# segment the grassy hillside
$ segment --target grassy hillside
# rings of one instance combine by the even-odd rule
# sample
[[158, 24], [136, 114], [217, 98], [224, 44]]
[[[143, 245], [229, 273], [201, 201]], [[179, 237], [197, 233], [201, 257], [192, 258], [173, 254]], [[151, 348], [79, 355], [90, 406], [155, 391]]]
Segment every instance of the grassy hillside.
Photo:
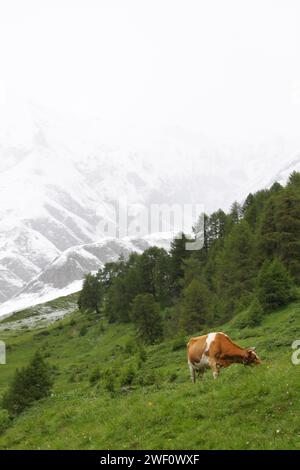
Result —
[[[108, 325], [98, 320], [95, 315], [84, 315], [77, 311], [47, 327], [18, 330], [5, 330], [0, 332], [0, 339], [7, 342], [7, 365], [0, 367], [0, 395], [5, 391], [16, 369], [27, 364], [36, 350], [40, 350], [49, 363], [54, 366], [55, 382], [52, 395], [36, 404], [13, 421], [0, 435], [0, 449], [177, 449], [300, 449], [300, 367], [291, 363], [291, 344], [296, 339], [300, 339], [300, 303], [293, 303], [286, 308], [268, 315], [258, 328], [237, 330], [236, 321], [218, 327], [243, 346], [255, 346], [264, 364], [251, 368], [235, 365], [221, 372], [219, 379], [214, 381], [209, 370], [205, 375], [204, 382], [191, 385], [186, 360], [185, 338], [165, 342], [142, 350], [137, 346], [131, 325]], [[59, 307], [63, 308], [64, 302], [69, 305], [70, 299], [59, 301]]]

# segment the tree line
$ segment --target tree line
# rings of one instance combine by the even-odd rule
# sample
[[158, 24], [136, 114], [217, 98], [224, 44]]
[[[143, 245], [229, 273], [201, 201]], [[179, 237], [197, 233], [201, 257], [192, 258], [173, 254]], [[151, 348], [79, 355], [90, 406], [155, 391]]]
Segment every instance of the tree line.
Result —
[[173, 240], [169, 251], [156, 247], [149, 248], [141, 254], [133, 253], [125, 260], [122, 256], [117, 262], [109, 262], [95, 274], [88, 274], [85, 278], [78, 302], [81, 311], [94, 311], [111, 322], [131, 322], [135, 324], [138, 337], [144, 342], [153, 343], [166, 335], [175, 335], [179, 332], [189, 334], [214, 325], [224, 323], [239, 314], [245, 327], [259, 323], [263, 315], [290, 302], [295, 296], [295, 288], [300, 282], [300, 173], [293, 171], [285, 187], [276, 182], [269, 188], [249, 194], [243, 203], [234, 202], [227, 214], [221, 209], [209, 215], [199, 214], [203, 224], [203, 248], [195, 251], [186, 251], [187, 236], [183, 234]]

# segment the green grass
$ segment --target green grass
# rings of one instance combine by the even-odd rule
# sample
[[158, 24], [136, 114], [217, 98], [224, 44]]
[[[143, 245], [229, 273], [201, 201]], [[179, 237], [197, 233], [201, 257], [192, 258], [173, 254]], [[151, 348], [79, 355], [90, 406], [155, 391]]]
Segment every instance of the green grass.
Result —
[[[5, 391], [17, 367], [26, 365], [36, 350], [40, 350], [51, 364], [56, 365], [54, 393], [48, 398], [37, 403], [17, 418], [0, 434], [0, 449], [244, 449], [300, 449], [300, 367], [291, 363], [291, 344], [296, 339], [300, 339], [300, 303], [294, 303], [286, 308], [266, 316], [260, 327], [238, 330], [232, 322], [215, 329], [224, 331], [242, 346], [255, 346], [264, 364], [250, 369], [236, 364], [222, 371], [218, 380], [214, 381], [210, 372], [205, 373], [204, 382], [192, 386], [186, 362], [186, 348], [171, 340], [146, 348], [141, 353], [134, 340], [134, 332], [131, 325], [105, 325], [94, 315], [86, 316], [76, 311], [70, 316], [48, 327], [29, 331], [3, 331], [1, 337], [8, 345], [7, 366], [0, 366], [0, 395]], [[130, 370], [135, 371], [132, 385], [125, 384]], [[114, 390], [110, 387], [113, 379]], [[64, 299], [60, 306], [69, 300]]]

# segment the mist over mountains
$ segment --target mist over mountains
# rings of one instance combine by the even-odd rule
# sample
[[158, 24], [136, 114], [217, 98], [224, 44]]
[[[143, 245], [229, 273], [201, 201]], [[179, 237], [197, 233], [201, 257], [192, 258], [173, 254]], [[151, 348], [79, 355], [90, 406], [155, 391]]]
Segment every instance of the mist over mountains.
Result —
[[17, 308], [79, 289], [84, 273], [98, 269], [106, 261], [113, 260], [121, 254], [128, 255], [130, 251], [141, 251], [152, 244], [167, 246], [170, 239], [164, 234], [155, 234], [151, 237], [136, 233], [124, 239], [112, 239], [99, 232], [99, 226], [115, 223], [113, 209], [118, 201], [147, 207], [151, 204], [203, 204], [205, 211], [210, 212], [220, 207], [226, 210], [235, 199], [241, 200], [250, 192], [270, 184], [275, 180], [284, 181], [292, 170], [300, 168], [300, 158], [297, 154], [297, 143], [286, 142], [280, 138], [250, 146], [242, 144], [215, 143], [200, 134], [172, 127], [139, 131], [133, 128], [117, 132], [99, 119], [84, 120], [58, 116], [53, 112], [34, 105], [24, 105], [10, 109], [8, 115], [1, 109], [0, 152], [0, 303], [0, 314], [8, 313]]

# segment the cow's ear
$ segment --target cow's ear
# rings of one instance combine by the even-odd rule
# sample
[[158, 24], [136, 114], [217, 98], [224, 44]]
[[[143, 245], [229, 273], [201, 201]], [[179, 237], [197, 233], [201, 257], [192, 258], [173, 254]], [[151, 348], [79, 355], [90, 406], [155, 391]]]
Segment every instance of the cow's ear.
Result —
[[256, 347], [255, 347], [248, 348], [252, 351], [255, 351], [256, 349]]

